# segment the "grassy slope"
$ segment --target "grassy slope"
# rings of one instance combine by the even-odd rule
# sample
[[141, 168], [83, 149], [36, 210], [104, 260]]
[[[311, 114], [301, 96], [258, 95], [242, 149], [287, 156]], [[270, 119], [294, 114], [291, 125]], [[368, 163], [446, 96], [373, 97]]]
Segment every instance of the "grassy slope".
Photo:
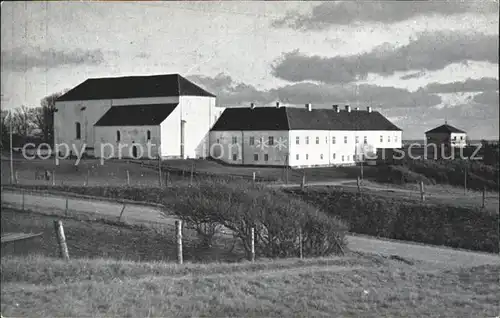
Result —
[[500, 266], [485, 266], [471, 269], [435, 270], [423, 266], [413, 267], [393, 261], [363, 257], [280, 261], [250, 264], [215, 264], [209, 265], [191, 264], [139, 263], [105, 260], [73, 260], [67, 263], [53, 259], [33, 257], [2, 259], [2, 282], [1, 305], [2, 314], [6, 316], [64, 316], [68, 317], [103, 316], [137, 317], [166, 316], [190, 317], [194, 316], [287, 317], [367, 317], [382, 316], [415, 317], [433, 316], [448, 317], [485, 317], [497, 315], [500, 309], [497, 298], [500, 291], [498, 280]]

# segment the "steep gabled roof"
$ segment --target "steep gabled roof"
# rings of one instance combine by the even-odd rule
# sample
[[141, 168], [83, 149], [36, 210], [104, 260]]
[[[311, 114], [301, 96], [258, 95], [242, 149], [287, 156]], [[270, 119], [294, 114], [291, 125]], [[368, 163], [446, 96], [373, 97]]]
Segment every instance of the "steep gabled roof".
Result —
[[92, 78], [85, 81], [58, 98], [57, 101], [91, 100], [106, 99], [141, 98], [150, 97], [194, 96], [201, 96], [216, 97], [214, 95], [186, 79], [178, 74], [167, 74], [165, 75], [137, 76], [102, 78]]
[[429, 133], [466, 133], [465, 131], [461, 130], [447, 124], [444, 124], [440, 126], [430, 130], [426, 132], [426, 134]]
[[385, 130], [400, 131], [401, 129], [396, 126], [380, 113], [375, 111], [371, 112], [366, 111], [352, 110], [351, 112], [343, 111], [337, 112], [332, 109], [313, 109], [309, 111], [306, 109], [294, 107], [257, 107], [253, 109], [249, 108], [226, 108], [212, 129], [214, 131], [257, 130]]
[[98, 121], [95, 125], [96, 126], [153, 126], [160, 125], [174, 110], [178, 104], [154, 104], [150, 105], [138, 105], [116, 106], [111, 107]]

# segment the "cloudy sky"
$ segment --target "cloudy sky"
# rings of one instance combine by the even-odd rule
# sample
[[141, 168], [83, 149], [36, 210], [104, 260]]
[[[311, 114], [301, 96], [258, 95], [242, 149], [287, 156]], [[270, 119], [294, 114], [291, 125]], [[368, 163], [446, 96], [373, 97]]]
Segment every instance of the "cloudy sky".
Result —
[[39, 105], [41, 97], [70, 88], [91, 77], [178, 73], [200, 84], [218, 96], [218, 104], [225, 106], [242, 106], [254, 102], [260, 105], [271, 105], [278, 101], [290, 106], [312, 103], [314, 107], [330, 107], [335, 104], [364, 108], [369, 105], [381, 112], [402, 128], [405, 139], [422, 138], [425, 131], [447, 121], [452, 125], [467, 131], [472, 138], [499, 138], [498, 50], [499, 22], [497, 0], [439, 2], [426, 1], [290, 2], [144, 2], [138, 3], [102, 2], [23, 2], [3, 3], [1, 13], [1, 82], [2, 108]]

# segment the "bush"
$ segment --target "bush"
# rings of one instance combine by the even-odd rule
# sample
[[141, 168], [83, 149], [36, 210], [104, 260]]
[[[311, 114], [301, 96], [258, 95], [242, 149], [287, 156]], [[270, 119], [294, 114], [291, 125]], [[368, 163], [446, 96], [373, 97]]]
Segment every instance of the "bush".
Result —
[[344, 238], [346, 227], [343, 223], [335, 218], [331, 218], [312, 206], [296, 198], [292, 198], [281, 191], [255, 186], [248, 182], [242, 180], [230, 182], [220, 181], [199, 183], [191, 187], [179, 188], [174, 198], [163, 204], [172, 210], [202, 237], [208, 241], [213, 237], [213, 233], [208, 233], [203, 230], [207, 227], [213, 229], [220, 225], [233, 232], [234, 236], [239, 239], [248, 256], [251, 252], [251, 228], [254, 228], [256, 254], [267, 257], [284, 257], [297, 256], [299, 249], [299, 231], [303, 235], [303, 252], [305, 256], [321, 256], [336, 253], [341, 253], [345, 245]]
[[365, 194], [362, 198], [353, 193], [344, 193], [328, 188], [324, 189], [292, 190], [288, 191], [323, 210], [330, 215], [343, 219], [347, 221], [351, 232], [375, 236], [439, 245], [490, 252], [499, 252], [499, 234], [497, 228], [500, 216], [490, 214], [478, 208], [473, 209], [444, 205], [424, 204], [400, 200], [382, 198]]

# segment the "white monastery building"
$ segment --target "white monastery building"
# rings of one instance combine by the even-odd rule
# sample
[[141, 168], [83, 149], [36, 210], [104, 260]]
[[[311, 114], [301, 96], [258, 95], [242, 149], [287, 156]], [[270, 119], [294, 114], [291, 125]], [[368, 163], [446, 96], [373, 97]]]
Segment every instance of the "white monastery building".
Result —
[[227, 163], [247, 165], [272, 165], [298, 167], [305, 167], [343, 165], [351, 165], [362, 159], [375, 154], [379, 148], [402, 148], [402, 130], [389, 121], [386, 117], [369, 107], [365, 110], [353, 109], [347, 105], [342, 110], [337, 104], [330, 109], [313, 109], [311, 104], [306, 104], [305, 108], [281, 106], [278, 102], [275, 107], [256, 107], [252, 104], [249, 108], [226, 108], [212, 129], [210, 135], [211, 153], [214, 158], [219, 159]]
[[58, 147], [63, 156], [69, 153], [77, 154], [84, 150], [86, 154], [97, 157], [114, 158], [120, 157], [146, 158], [148, 146], [151, 156], [165, 158], [206, 158], [209, 154], [209, 131], [224, 109], [216, 106], [216, 97], [178, 74], [168, 74], [166, 75], [138, 76], [88, 79], [57, 99], [54, 120], [54, 141], [56, 145], [67, 145], [68, 148]]

